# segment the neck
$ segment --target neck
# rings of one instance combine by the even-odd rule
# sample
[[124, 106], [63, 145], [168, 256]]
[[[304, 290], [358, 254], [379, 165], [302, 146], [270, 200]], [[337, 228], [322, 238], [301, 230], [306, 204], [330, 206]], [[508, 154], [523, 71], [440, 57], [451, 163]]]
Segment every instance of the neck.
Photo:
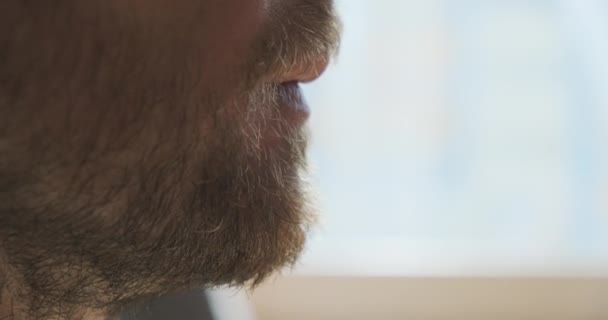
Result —
[[[17, 305], [8, 291], [4, 285], [4, 283], [0, 283], [0, 288], [2, 288], [0, 291], [0, 320], [11, 320], [24, 319], [30, 318], [19, 313], [17, 309]], [[84, 312], [77, 318], [83, 320], [103, 320], [107, 319], [104, 313], [100, 312], [88, 311], [90, 312]], [[58, 320], [62, 318], [52, 317], [48, 319]]]
[[[12, 320], [36, 318], [37, 319], [60, 320], [68, 319], [91, 320], [106, 320], [105, 313], [97, 310], [86, 309], [78, 310], [73, 310], [74, 313], [70, 316], [61, 316], [52, 312], [40, 314], [28, 298], [26, 287], [22, 285], [23, 283], [20, 279], [17, 272], [10, 267], [0, 249], [0, 320]], [[35, 312], [36, 316], [32, 316], [31, 312]], [[52, 309], [47, 311], [53, 311]]]

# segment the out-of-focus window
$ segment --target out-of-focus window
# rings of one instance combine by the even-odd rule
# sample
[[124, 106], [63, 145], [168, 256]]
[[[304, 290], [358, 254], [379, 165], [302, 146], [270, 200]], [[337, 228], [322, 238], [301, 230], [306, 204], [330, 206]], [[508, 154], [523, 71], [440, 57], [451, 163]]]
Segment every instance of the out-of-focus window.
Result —
[[321, 228], [315, 232], [297, 272], [304, 274], [389, 275], [575, 275], [588, 276], [608, 274], [608, 1], [596, 0], [340, 0], [338, 6], [345, 28], [342, 50], [338, 61], [321, 80], [304, 88], [312, 109], [311, 181], [321, 216]]

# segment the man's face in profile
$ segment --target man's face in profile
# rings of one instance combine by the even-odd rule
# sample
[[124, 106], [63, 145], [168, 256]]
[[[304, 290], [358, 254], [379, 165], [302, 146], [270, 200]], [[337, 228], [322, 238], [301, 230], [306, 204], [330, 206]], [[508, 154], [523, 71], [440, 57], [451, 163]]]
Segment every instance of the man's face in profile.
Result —
[[299, 176], [303, 168], [306, 138], [302, 131], [307, 112], [296, 83], [313, 79], [322, 71], [337, 43], [338, 33], [331, 0], [68, 0], [46, 1], [6, 0], [0, 6], [0, 283], [24, 314], [34, 317], [76, 317], [82, 310], [116, 308], [146, 296], [215, 285], [255, 283], [279, 267], [294, 262], [303, 245], [306, 228], [311, 220]]

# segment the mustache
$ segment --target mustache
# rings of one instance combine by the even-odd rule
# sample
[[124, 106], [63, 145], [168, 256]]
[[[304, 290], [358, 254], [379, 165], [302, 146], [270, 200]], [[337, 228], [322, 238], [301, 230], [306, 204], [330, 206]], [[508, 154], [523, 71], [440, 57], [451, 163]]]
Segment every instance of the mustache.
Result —
[[249, 70], [253, 70], [251, 80], [256, 81], [286, 73], [295, 68], [307, 71], [317, 71], [305, 69], [314, 67], [320, 59], [329, 60], [336, 57], [339, 51], [342, 25], [335, 11], [333, 0], [296, 0], [289, 1], [270, 12], [270, 20], [263, 28], [254, 48], [254, 60], [249, 63]]

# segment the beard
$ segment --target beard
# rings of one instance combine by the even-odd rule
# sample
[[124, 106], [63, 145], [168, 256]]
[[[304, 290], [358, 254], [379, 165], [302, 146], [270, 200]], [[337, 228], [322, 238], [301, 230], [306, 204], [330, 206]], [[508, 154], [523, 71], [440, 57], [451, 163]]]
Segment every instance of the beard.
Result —
[[[14, 169], [2, 172], [2, 203], [0, 214], [0, 233], [7, 276], [20, 283], [17, 301], [29, 301], [28, 316], [69, 315], [84, 307], [118, 311], [133, 302], [167, 293], [225, 285], [236, 286], [254, 286], [274, 271], [293, 264], [303, 248], [306, 232], [315, 217], [308, 207], [301, 175], [305, 168], [306, 135], [301, 128], [293, 127], [280, 120], [273, 102], [279, 94], [279, 88], [262, 88], [250, 93], [248, 109], [256, 114], [239, 118], [217, 115], [212, 133], [196, 143], [184, 143], [176, 139], [141, 152], [131, 167], [103, 165], [97, 160], [84, 165], [74, 174], [74, 164], [42, 164], [39, 170], [47, 172], [47, 178]], [[69, 175], [73, 179], [59, 190], [42, 182]], [[265, 103], [266, 115], [261, 116], [260, 101]], [[269, 129], [273, 137], [263, 137]]]
[[[138, 56], [136, 47], [124, 60], [119, 74], [104, 75], [89, 81], [91, 72], [78, 75], [66, 74], [59, 95], [53, 93], [55, 84], [27, 78], [37, 73], [27, 69], [20, 81], [8, 80], [17, 67], [1, 65], [0, 81], [15, 85], [4, 92], [0, 107], [3, 113], [15, 112], [0, 121], [0, 240], [0, 278], [15, 301], [27, 301], [21, 307], [28, 317], [72, 317], [85, 308], [119, 311], [129, 304], [166, 293], [224, 285], [253, 286], [281, 267], [292, 265], [303, 248], [307, 230], [315, 219], [307, 203], [301, 176], [305, 168], [306, 135], [302, 128], [285, 121], [281, 109], [284, 87], [263, 80], [290, 60], [306, 64], [312, 57], [311, 52], [329, 52], [336, 48], [338, 30], [329, 1], [302, 1], [318, 19], [307, 19], [302, 15], [291, 20], [287, 29], [268, 24], [247, 51], [250, 58], [237, 68], [229, 71], [234, 87], [215, 87], [203, 93], [194, 89], [200, 82], [191, 71], [174, 65], [150, 67], [129, 58]], [[103, 64], [103, 58], [94, 59], [83, 53], [79, 60]], [[151, 70], [132, 78], [123, 70]], [[127, 90], [115, 85], [118, 80], [127, 81]], [[29, 84], [26, 89], [16, 90], [20, 82]], [[150, 46], [139, 45], [142, 56]], [[288, 38], [276, 30], [290, 30]], [[188, 50], [176, 42], [171, 48]], [[174, 56], [157, 50], [159, 56]], [[33, 112], [33, 106], [46, 106]], [[316, 35], [305, 30], [319, 30]], [[60, 64], [57, 70], [67, 69]]]

